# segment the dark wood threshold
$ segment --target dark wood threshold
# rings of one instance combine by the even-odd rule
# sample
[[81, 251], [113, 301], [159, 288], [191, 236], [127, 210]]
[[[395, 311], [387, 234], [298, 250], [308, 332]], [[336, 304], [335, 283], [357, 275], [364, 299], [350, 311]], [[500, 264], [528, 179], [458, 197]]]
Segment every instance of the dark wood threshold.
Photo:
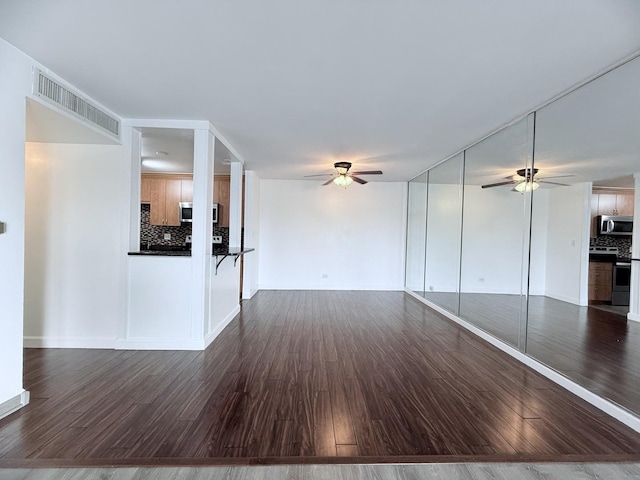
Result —
[[46, 459], [0, 459], [0, 469], [7, 468], [74, 468], [97, 467], [196, 466], [239, 466], [262, 465], [323, 465], [346, 464], [385, 464], [484, 463], [640, 463], [640, 454], [620, 454], [574, 455], [448, 455], [402, 456], [314, 457], [244, 457], [180, 458], [169, 457], [157, 458], [120, 459], [112, 458]]

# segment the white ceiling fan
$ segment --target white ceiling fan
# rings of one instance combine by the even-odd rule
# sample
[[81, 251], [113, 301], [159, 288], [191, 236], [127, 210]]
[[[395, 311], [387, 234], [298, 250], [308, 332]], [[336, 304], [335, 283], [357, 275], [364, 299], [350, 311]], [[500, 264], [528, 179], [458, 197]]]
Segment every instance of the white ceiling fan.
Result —
[[308, 175], [304, 178], [328, 176], [332, 176], [329, 180], [322, 184], [323, 187], [333, 182], [335, 184], [339, 186], [346, 187], [354, 182], [361, 184], [365, 184], [369, 182], [360, 178], [356, 175], [380, 175], [384, 173], [379, 170], [348, 172], [353, 164], [350, 162], [335, 162], [334, 166], [336, 173]]

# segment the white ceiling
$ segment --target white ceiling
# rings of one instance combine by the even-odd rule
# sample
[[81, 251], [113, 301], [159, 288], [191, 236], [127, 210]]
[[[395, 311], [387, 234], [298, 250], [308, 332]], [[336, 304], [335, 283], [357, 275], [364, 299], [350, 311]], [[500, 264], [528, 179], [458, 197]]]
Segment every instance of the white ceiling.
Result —
[[0, 0], [0, 35], [117, 114], [129, 118], [209, 119], [242, 155], [247, 167], [265, 178], [300, 178], [308, 174], [331, 172], [335, 160], [352, 160], [355, 169], [382, 169], [386, 174], [370, 180], [404, 181], [498, 127], [640, 48], [640, 2], [633, 0], [455, 0], [451, 1], [331, 0], [304, 3], [298, 0], [224, 1], [183, 0], [179, 2], [79, 0], [35, 0], [27, 2]]

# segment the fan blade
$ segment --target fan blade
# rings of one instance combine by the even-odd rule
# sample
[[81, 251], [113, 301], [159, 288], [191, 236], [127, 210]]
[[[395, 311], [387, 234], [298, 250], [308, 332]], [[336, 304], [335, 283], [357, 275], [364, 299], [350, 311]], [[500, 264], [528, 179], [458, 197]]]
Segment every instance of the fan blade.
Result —
[[304, 178], [317, 177], [325, 176], [334, 175], [334, 173], [326, 173], [326, 174], [308, 175], [304, 176]]
[[492, 184], [482, 185], [481, 189], [482, 188], [488, 188], [505, 185], [520, 183], [519, 182], [518, 180], [510, 180], [510, 181], [494, 183]]
[[548, 184], [560, 186], [569, 186], [568, 184], [564, 184], [556, 182], [551, 182], [544, 180], [540, 180], [536, 179], [535, 181], [539, 183], [543, 183]]
[[554, 178], [563, 178], [574, 177], [574, 175], [560, 175], [556, 176], [552, 176], [536, 177], [535, 179], [536, 181], [549, 179]]
[[364, 184], [368, 183], [368, 182], [364, 180], [357, 177], [351, 175], [351, 178], [356, 182], [360, 184]]
[[320, 186], [324, 186], [328, 185], [333, 182], [333, 179], [331, 179], [327, 181]]
[[383, 172], [379, 170], [375, 170], [377, 171], [365, 171], [351, 172], [352, 175], [378, 175], [383, 174]]

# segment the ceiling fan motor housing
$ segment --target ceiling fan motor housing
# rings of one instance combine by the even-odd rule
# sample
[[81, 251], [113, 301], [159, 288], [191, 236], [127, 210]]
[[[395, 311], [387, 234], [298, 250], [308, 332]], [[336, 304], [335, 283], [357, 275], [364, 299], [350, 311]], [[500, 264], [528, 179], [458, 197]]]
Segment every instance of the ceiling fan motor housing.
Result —
[[537, 168], [531, 168], [530, 167], [526, 168], [520, 169], [516, 171], [517, 175], [524, 178], [529, 181], [537, 174], [538, 170]]

